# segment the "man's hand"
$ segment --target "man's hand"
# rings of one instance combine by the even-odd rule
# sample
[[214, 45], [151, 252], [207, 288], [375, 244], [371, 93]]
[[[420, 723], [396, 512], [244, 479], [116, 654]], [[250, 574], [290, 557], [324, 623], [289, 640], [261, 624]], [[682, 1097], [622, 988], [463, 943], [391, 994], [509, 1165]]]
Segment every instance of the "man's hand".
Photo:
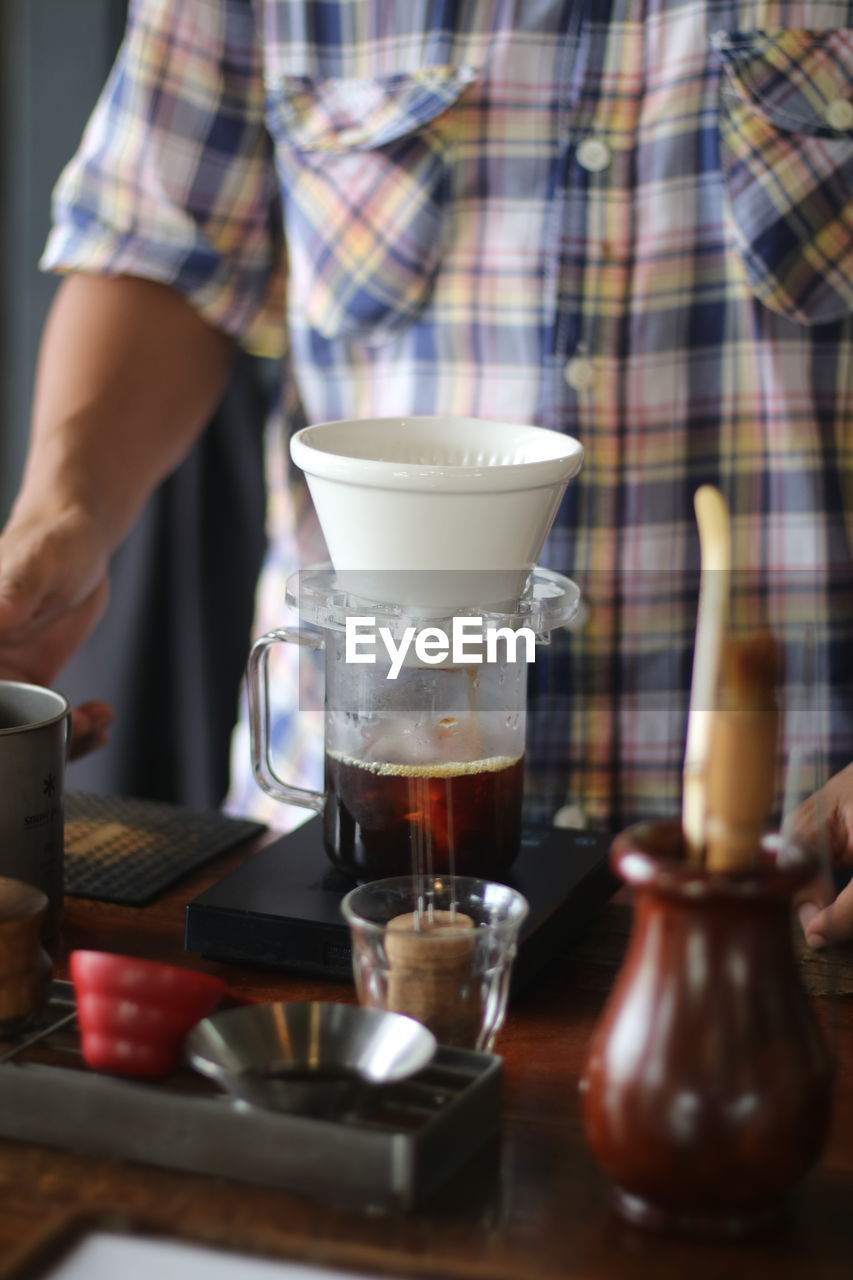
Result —
[[72, 724], [71, 733], [70, 760], [74, 760], [106, 744], [108, 737], [107, 731], [114, 718], [113, 709], [107, 704], [100, 701], [89, 701], [72, 710], [71, 717]]
[[[82, 516], [70, 511], [52, 518], [13, 520], [0, 538], [0, 677], [49, 686], [101, 617], [108, 598], [105, 552], [93, 526]], [[104, 702], [87, 702], [72, 712], [71, 759], [103, 745], [114, 713]]]
[[[828, 853], [834, 867], [849, 867], [853, 872], [853, 763], [834, 776], [817, 792], [798, 807], [793, 816], [791, 832], [802, 844], [816, 852]], [[799, 916], [807, 942], [815, 949], [830, 943], [853, 940], [853, 883], [847, 886], [835, 898], [833, 885], [827, 876], [823, 874], [802, 891], [798, 899]]]
[[0, 539], [0, 676], [49, 685], [101, 617], [108, 599], [107, 550], [93, 523], [84, 515], [72, 511], [39, 513], [20, 520], [13, 517]]
[[[183, 458], [208, 421], [226, 383], [235, 346], [231, 337], [209, 326], [177, 289], [142, 278], [70, 273], [57, 291], [43, 335], [37, 369], [31, 438], [20, 489], [8, 524], [0, 539], [0, 676], [49, 686], [98, 621], [106, 605], [108, 561], [152, 492]], [[74, 755], [102, 742], [111, 714], [104, 704], [87, 704], [74, 712]]]

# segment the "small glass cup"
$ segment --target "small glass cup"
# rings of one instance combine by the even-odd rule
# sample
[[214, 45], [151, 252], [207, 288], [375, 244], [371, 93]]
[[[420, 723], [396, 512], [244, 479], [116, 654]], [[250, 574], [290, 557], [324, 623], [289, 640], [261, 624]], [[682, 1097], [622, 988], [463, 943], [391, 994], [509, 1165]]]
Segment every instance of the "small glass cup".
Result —
[[511, 968], [516, 952], [519, 929], [528, 912], [528, 903], [519, 892], [502, 884], [466, 877], [403, 876], [370, 882], [351, 890], [342, 901], [342, 911], [351, 931], [354, 975], [360, 1004], [412, 1016], [429, 1028], [441, 1044], [489, 1052], [505, 1017]]

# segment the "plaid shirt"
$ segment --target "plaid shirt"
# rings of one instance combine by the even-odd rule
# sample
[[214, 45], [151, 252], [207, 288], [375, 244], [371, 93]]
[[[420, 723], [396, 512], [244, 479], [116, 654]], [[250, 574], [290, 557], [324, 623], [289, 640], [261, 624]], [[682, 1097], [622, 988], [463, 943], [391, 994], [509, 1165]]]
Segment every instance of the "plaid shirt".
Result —
[[[576, 578], [589, 606], [584, 628], [558, 637], [537, 663], [528, 734], [537, 813], [571, 800], [600, 823], [677, 811], [696, 604], [698, 548], [691, 496], [701, 482], [718, 483], [733, 510], [734, 622], [741, 629], [769, 624], [787, 644], [787, 744], [800, 737], [822, 774], [852, 759], [853, 331], [853, 6], [845, 0], [475, 0], [441, 3], [418, 0], [135, 0], [123, 50], [77, 155], [59, 182], [47, 267], [139, 275], [176, 285], [207, 319], [260, 352], [285, 354], [290, 424], [349, 417], [446, 413], [540, 424], [581, 438], [586, 466], [568, 494], [542, 560]], [[259, 631], [282, 623], [283, 577], [295, 554], [280, 455], [271, 471], [273, 545], [259, 597]], [[276, 726], [280, 745], [301, 721], [282, 705]], [[258, 812], [251, 782], [234, 803]], [[246, 738], [238, 736], [237, 762], [248, 770]]]

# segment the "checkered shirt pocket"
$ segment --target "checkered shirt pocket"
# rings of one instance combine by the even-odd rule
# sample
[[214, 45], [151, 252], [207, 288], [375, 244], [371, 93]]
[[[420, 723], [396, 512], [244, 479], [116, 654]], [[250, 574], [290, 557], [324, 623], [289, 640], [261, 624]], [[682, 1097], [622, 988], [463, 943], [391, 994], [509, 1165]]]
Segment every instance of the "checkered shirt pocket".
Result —
[[743, 258], [750, 287], [768, 308], [802, 324], [819, 324], [842, 319], [853, 307], [853, 29], [823, 31], [797, 30], [718, 34], [713, 41], [724, 62], [721, 125], [722, 158], [734, 234]]
[[435, 125], [475, 78], [474, 68], [432, 67], [415, 72], [368, 79], [318, 80], [302, 76], [285, 76], [266, 90], [266, 116], [283, 182], [292, 296], [299, 299], [301, 316], [325, 338], [350, 337], [377, 344], [419, 315], [429, 296], [441, 256], [442, 220], [451, 195], [448, 133]]

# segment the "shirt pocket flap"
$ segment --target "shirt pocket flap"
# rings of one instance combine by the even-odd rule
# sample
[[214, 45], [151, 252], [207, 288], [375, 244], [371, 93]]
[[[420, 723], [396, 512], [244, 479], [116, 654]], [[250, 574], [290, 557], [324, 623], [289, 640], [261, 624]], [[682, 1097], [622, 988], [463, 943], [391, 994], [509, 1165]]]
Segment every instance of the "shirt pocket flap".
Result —
[[306, 76], [286, 75], [267, 87], [267, 117], [277, 117], [276, 134], [300, 151], [334, 153], [374, 150], [423, 129], [450, 108], [477, 76], [476, 68], [465, 66], [429, 66], [414, 71], [364, 79], [321, 79]]
[[853, 29], [719, 32], [713, 40], [723, 62], [720, 121], [721, 167], [726, 187], [732, 233], [744, 263], [747, 281], [755, 295], [769, 308], [799, 324], [823, 324], [848, 318], [853, 308], [853, 107], [850, 97], [853, 74]]
[[427, 304], [440, 263], [444, 217], [451, 200], [452, 121], [445, 130], [440, 122], [477, 78], [475, 67], [433, 66], [366, 79], [279, 75], [267, 83], [266, 108], [268, 129], [273, 136], [282, 188], [292, 305], [300, 319], [326, 339], [348, 338], [377, 345], [414, 320]]
[[805, 134], [831, 136], [853, 132], [853, 104], [850, 100], [853, 80], [853, 29], [822, 31], [797, 29], [740, 33], [720, 32], [714, 36], [713, 43], [723, 60], [727, 73], [726, 91], [778, 129]]

